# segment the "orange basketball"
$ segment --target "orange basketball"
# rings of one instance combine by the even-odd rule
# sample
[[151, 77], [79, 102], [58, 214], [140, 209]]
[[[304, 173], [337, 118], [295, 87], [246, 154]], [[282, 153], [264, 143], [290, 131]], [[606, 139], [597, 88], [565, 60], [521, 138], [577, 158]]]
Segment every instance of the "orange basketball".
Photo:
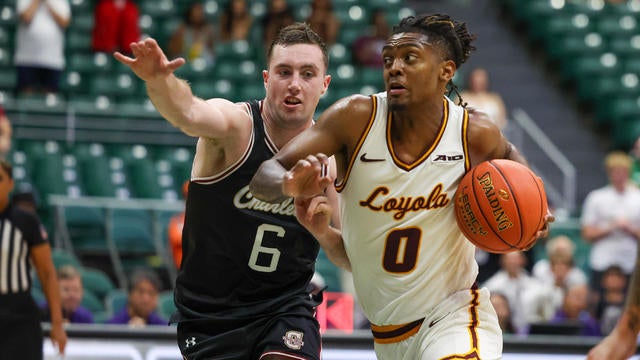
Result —
[[493, 253], [506, 253], [514, 251], [527, 249], [533, 245], [535, 233], [542, 228], [547, 210], [547, 199], [542, 180], [527, 167], [515, 161], [503, 159], [495, 159], [481, 163], [470, 170], [462, 179], [454, 196], [455, 202], [454, 206], [456, 218], [459, 227], [467, 239], [481, 249]]

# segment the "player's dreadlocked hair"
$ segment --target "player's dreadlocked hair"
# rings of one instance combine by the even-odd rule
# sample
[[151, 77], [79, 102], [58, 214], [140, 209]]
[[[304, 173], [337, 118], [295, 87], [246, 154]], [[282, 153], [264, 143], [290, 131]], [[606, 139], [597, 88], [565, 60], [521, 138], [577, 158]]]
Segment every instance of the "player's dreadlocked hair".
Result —
[[[471, 52], [476, 49], [471, 43], [476, 39], [475, 35], [469, 33], [467, 28], [466, 23], [453, 20], [449, 15], [443, 14], [424, 14], [426, 15], [410, 16], [402, 19], [400, 23], [393, 27], [393, 34], [405, 32], [421, 33], [430, 37], [430, 41], [436, 46], [440, 47], [446, 60], [453, 60], [457, 68], [467, 61]], [[451, 80], [448, 85], [450, 88], [449, 95], [454, 91], [458, 96], [460, 105], [466, 106], [459, 94], [458, 88]]]

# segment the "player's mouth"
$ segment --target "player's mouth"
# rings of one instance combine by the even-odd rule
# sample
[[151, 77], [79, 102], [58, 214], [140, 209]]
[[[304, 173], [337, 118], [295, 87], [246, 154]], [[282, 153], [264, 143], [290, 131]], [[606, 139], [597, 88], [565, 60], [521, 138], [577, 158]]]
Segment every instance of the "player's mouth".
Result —
[[398, 95], [403, 93], [407, 90], [405, 86], [398, 82], [392, 82], [389, 84], [388, 93], [390, 95]]
[[299, 99], [295, 97], [289, 96], [284, 99], [284, 104], [288, 107], [292, 107], [297, 106], [302, 104], [302, 101]]

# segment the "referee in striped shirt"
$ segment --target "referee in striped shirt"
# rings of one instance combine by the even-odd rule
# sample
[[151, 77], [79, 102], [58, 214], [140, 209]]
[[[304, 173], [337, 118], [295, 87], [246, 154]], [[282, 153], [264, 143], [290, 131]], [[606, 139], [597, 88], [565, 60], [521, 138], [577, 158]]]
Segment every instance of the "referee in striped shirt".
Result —
[[43, 359], [43, 336], [40, 324], [41, 313], [30, 293], [30, 265], [34, 265], [48, 302], [51, 314], [51, 340], [61, 354], [63, 354], [67, 339], [63, 324], [59, 292], [59, 288], [48, 242], [42, 235], [40, 222], [36, 215], [20, 209], [9, 202], [9, 195], [14, 186], [11, 164], [5, 160], [0, 160], [0, 359], [18, 359], [39, 360]]

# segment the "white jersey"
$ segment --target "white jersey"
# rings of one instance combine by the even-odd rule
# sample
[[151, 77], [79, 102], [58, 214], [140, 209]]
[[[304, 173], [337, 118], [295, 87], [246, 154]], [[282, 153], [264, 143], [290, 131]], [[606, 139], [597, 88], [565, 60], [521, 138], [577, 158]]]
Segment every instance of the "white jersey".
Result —
[[458, 291], [472, 288], [479, 270], [474, 257], [474, 246], [464, 238], [457, 226], [453, 206], [453, 199], [458, 183], [469, 168], [466, 138], [468, 115], [464, 109], [445, 97], [444, 120], [436, 140], [424, 154], [412, 164], [406, 164], [396, 156], [389, 136], [391, 116], [388, 112], [386, 92], [372, 95], [374, 107], [372, 117], [354, 152], [344, 179], [337, 186], [341, 199], [342, 232], [347, 253], [352, 264], [354, 284], [358, 299], [369, 320], [376, 325], [403, 324], [423, 318], [447, 297]]

